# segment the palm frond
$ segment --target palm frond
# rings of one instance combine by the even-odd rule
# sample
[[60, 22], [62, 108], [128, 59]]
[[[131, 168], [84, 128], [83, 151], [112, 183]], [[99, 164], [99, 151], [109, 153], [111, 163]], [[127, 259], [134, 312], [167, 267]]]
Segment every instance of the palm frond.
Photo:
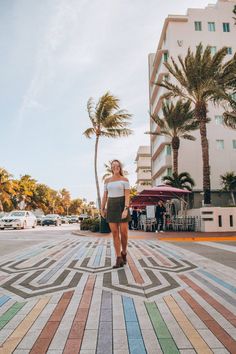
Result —
[[91, 138], [93, 134], [94, 136], [95, 132], [94, 128], [89, 128], [87, 129], [83, 132], [83, 136], [84, 134], [87, 138]]
[[223, 113], [224, 123], [224, 125], [228, 127], [228, 128], [235, 129], [236, 129], [236, 111], [227, 112], [227, 111]]
[[122, 137], [126, 137], [133, 133], [134, 132], [130, 129], [124, 128], [109, 128], [105, 130], [101, 130], [101, 136], [115, 138]]
[[186, 140], [194, 141], [197, 139], [195, 137], [189, 134], [184, 134], [180, 136], [182, 137], [181, 138], [185, 139]]
[[119, 109], [119, 99], [114, 96], [108, 92], [106, 92], [99, 100], [96, 106], [95, 110], [96, 112], [96, 116], [99, 121], [102, 121], [112, 114], [113, 111]]
[[94, 102], [92, 97], [90, 98], [89, 99], [87, 103], [87, 109], [89, 117], [94, 127], [95, 124], [95, 120], [94, 107]]

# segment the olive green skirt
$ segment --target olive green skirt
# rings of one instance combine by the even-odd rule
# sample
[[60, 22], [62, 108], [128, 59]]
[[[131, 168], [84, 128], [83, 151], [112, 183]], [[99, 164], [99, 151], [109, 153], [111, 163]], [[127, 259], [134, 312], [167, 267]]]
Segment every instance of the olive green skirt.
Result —
[[130, 214], [128, 209], [128, 215], [125, 219], [121, 219], [122, 213], [125, 207], [125, 198], [123, 195], [122, 197], [118, 197], [108, 198], [107, 207], [106, 221], [109, 223], [118, 223], [129, 222], [131, 219]]

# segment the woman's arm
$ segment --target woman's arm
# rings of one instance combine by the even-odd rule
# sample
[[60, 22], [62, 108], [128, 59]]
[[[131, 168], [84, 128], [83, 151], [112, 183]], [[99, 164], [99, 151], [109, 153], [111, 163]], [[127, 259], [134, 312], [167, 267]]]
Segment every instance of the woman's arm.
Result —
[[107, 217], [106, 216], [106, 205], [108, 197], [108, 192], [107, 185], [108, 181], [106, 178], [104, 185], [104, 192], [101, 205], [101, 209], [100, 213], [103, 218]]
[[101, 210], [103, 210], [104, 211], [106, 206], [108, 193], [109, 192], [105, 191], [104, 192], [101, 205]]
[[125, 208], [128, 209], [130, 201], [130, 190], [129, 189], [125, 189]]
[[[124, 190], [125, 198], [125, 205], [124, 209], [122, 213], [122, 219], [125, 219], [127, 217], [128, 213], [129, 206], [130, 200], [130, 189], [126, 189]], [[124, 181], [128, 184], [125, 186], [129, 188], [129, 183], [127, 179]]]

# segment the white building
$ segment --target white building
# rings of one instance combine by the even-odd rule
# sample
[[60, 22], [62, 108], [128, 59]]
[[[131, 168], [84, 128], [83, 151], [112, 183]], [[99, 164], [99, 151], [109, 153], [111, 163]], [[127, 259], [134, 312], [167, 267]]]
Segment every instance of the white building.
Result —
[[135, 160], [136, 164], [137, 182], [136, 180], [137, 187], [137, 191], [140, 192], [144, 189], [148, 188], [152, 185], [151, 180], [151, 159], [150, 146], [139, 146], [137, 153], [136, 159]]
[[[211, 45], [212, 53], [226, 45], [228, 49], [227, 61], [236, 50], [236, 27], [233, 17], [233, 10], [236, 5], [236, 0], [219, 0], [215, 5], [209, 5], [204, 9], [188, 9], [186, 15], [169, 15], [165, 20], [156, 53], [149, 55], [149, 81], [150, 111], [152, 114], [157, 113], [161, 117], [161, 102], [160, 98], [166, 90], [153, 84], [153, 82], [160, 82], [167, 74], [167, 70], [163, 64], [171, 56], [177, 59], [177, 55], [185, 56], [189, 46], [193, 51], [201, 41], [204, 46]], [[211, 172], [211, 189], [220, 189], [220, 175], [230, 171], [236, 171], [236, 131], [226, 128], [222, 124], [222, 117], [223, 109], [209, 104], [208, 109], [208, 116], [212, 120], [207, 126], [207, 135], [209, 143], [209, 152]], [[198, 139], [194, 142], [181, 139], [179, 154], [179, 172], [188, 171], [193, 178], [196, 184], [195, 190], [202, 190], [202, 156], [200, 138], [200, 133], [197, 131], [192, 133]], [[152, 176], [152, 185], [160, 185], [162, 177], [167, 174], [171, 174], [172, 160], [170, 142], [166, 137], [151, 136]], [[150, 124], [151, 131], [155, 131], [157, 127], [151, 119]]]

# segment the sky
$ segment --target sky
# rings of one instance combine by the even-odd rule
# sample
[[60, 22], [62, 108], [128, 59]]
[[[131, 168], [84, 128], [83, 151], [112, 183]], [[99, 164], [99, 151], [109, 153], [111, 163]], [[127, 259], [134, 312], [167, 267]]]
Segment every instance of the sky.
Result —
[[86, 107], [87, 101], [92, 96], [96, 103], [99, 98], [108, 91], [120, 99], [120, 107], [132, 114], [131, 128], [134, 134], [126, 138], [112, 139], [102, 138], [99, 143], [98, 160], [99, 179], [102, 192], [102, 177], [105, 171], [104, 164], [113, 159], [121, 160], [129, 174], [130, 184], [134, 185], [136, 180], [135, 161], [138, 145], [149, 145], [149, 136], [143, 133], [149, 129], [148, 78], [148, 54], [156, 51], [164, 20], [170, 14], [186, 14], [187, 8], [204, 7], [210, 2], [206, 0], [131, 0], [0, 0], [0, 130], [0, 166], [5, 168], [17, 178], [28, 173], [40, 183], [44, 183], [56, 190], [67, 188], [73, 198], [85, 198], [89, 201], [96, 201], [96, 192], [94, 172], [94, 138], [86, 139], [83, 133], [90, 125]]

